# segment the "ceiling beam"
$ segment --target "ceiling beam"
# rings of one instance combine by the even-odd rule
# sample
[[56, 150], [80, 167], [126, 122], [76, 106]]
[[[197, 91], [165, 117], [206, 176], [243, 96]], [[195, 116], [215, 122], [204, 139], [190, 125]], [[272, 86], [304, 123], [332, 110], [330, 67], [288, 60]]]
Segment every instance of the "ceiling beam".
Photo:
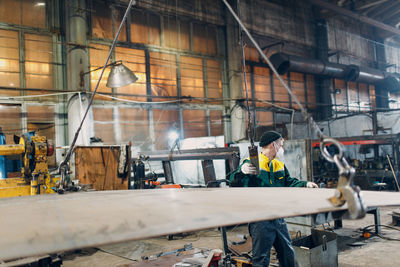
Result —
[[393, 1], [393, 2], [386, 3], [379, 6], [375, 9], [370, 12], [368, 12], [366, 13], [368, 17], [373, 18], [377, 18], [394, 9], [396, 9], [396, 5], [399, 3], [397, 1]]
[[386, 24], [390, 24], [391, 26], [391, 23], [387, 23], [393, 19], [393, 18], [398, 16], [400, 12], [400, 2], [390, 10], [381, 16], [380, 15], [380, 20], [384, 21]]
[[395, 25], [400, 22], [400, 11], [399, 9], [397, 13], [392, 15], [391, 17], [387, 18], [385, 18], [385, 23], [393, 26], [396, 27]]
[[355, 13], [346, 9], [337, 6], [324, 1], [318, 0], [306, 0], [309, 2], [315, 5], [320, 7], [337, 13], [357, 20], [379, 29], [384, 30], [391, 33], [396, 35], [400, 35], [400, 30], [396, 28], [391, 26], [375, 20]]
[[369, 8], [377, 5], [388, 1], [389, 0], [381, 0], [377, 1], [373, 1], [367, 4], [361, 5], [358, 7], [356, 7], [356, 10], [361, 10]]

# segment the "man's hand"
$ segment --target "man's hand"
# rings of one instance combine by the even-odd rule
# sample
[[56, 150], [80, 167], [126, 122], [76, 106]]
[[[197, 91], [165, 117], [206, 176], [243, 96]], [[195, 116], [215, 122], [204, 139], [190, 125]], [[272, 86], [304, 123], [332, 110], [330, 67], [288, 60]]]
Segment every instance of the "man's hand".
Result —
[[312, 182], [307, 182], [307, 183], [306, 187], [309, 188], [318, 188], [318, 185], [316, 183]]
[[257, 173], [257, 168], [253, 165], [250, 163], [244, 163], [241, 168], [241, 172], [244, 174], [256, 175]]

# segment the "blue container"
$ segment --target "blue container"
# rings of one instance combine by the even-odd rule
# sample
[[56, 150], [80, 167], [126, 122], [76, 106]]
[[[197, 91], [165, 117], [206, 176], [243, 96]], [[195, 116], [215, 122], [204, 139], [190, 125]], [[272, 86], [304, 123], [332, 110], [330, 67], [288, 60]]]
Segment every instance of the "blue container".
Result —
[[[6, 166], [6, 160], [5, 156], [0, 156], [0, 179], [3, 179], [7, 177]], [[3, 133], [0, 133], [0, 145], [4, 145], [5, 143], [5, 137]]]

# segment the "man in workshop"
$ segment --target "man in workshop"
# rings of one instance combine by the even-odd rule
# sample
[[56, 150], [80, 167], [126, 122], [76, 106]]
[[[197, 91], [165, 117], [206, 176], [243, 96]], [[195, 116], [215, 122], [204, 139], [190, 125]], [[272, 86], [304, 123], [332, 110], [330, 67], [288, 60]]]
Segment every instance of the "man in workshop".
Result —
[[[262, 149], [259, 155], [259, 175], [255, 166], [251, 164], [249, 159], [244, 160], [237, 170], [230, 175], [231, 187], [301, 187], [318, 188], [318, 185], [312, 182], [302, 181], [291, 177], [284, 163], [276, 158], [283, 159], [283, 146], [284, 140], [281, 134], [275, 131], [268, 131], [262, 135], [259, 145]], [[290, 236], [284, 219], [273, 220], [258, 222], [249, 224], [249, 232], [252, 239], [252, 262], [254, 267], [263, 266], [268, 266], [270, 261], [270, 251], [273, 245], [276, 251], [280, 266], [295, 266], [294, 259], [294, 251], [292, 245]]]

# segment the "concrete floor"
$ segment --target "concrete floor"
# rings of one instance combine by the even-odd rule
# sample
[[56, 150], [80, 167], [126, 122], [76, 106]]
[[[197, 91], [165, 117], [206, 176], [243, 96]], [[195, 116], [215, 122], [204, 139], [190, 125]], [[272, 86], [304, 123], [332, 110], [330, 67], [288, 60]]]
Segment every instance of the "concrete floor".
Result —
[[[169, 241], [167, 237], [156, 238], [145, 240], [129, 242], [106, 246], [99, 248], [87, 249], [71, 253], [66, 253], [63, 257], [63, 266], [136, 266], [144, 266], [140, 259], [145, 256], [152, 258], [158, 253], [172, 251], [178, 249], [183, 248], [185, 244], [191, 243], [194, 248], [207, 250], [210, 249], [222, 249], [222, 244], [220, 232], [216, 229], [196, 232], [174, 237], [174, 239]], [[365, 240], [360, 238], [360, 234], [359, 229], [374, 224], [373, 215], [368, 214], [364, 219], [351, 221], [347, 220], [343, 220], [343, 228], [334, 230], [339, 236], [338, 241], [339, 256], [338, 256], [339, 266], [347, 267], [360, 266], [400, 266], [400, 241], [391, 241], [375, 236]], [[248, 234], [246, 225], [227, 229], [228, 239], [231, 240], [239, 239], [244, 235]], [[399, 208], [380, 208], [381, 216], [381, 224], [388, 225], [392, 223], [392, 219], [391, 214], [393, 210], [399, 211]], [[382, 228], [382, 236], [392, 238], [396, 238], [400, 240], [400, 231], [384, 228]], [[162, 264], [157, 266], [173, 266], [170, 264]], [[272, 259], [271, 266], [277, 266]], [[148, 266], [156, 266], [155, 264], [145, 265]], [[351, 243], [358, 246], [350, 246]]]

